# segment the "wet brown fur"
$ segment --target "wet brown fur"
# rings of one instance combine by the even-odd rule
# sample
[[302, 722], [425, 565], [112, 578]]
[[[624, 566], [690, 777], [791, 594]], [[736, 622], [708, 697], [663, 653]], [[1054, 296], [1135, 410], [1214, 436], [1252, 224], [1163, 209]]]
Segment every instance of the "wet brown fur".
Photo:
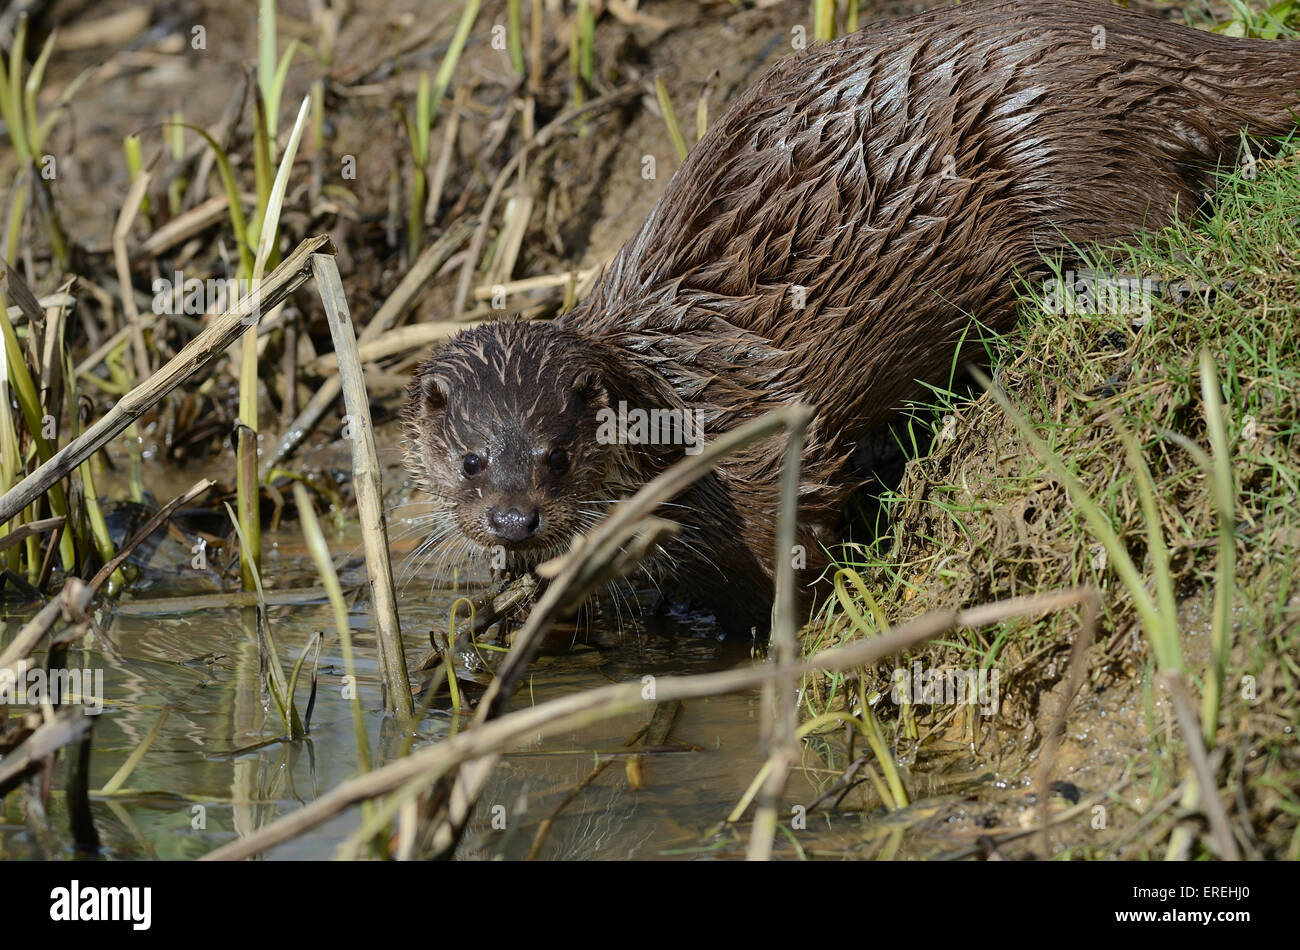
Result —
[[[804, 459], [800, 541], [808, 553], [805, 582], [820, 575], [842, 508], [859, 482], [846, 463], [858, 441], [891, 417], [925, 383], [945, 380], [971, 317], [999, 331], [1014, 324], [1015, 278], [1040, 270], [1042, 253], [1152, 230], [1195, 212], [1218, 167], [1236, 162], [1242, 130], [1262, 139], [1287, 133], [1300, 106], [1300, 43], [1229, 39], [1093, 2], [1016, 3], [975, 1], [846, 36], [776, 65], [733, 105], [683, 162], [652, 212], [576, 310], [551, 324], [496, 324], [466, 332], [432, 357], [416, 375], [409, 414], [412, 469], [463, 525], [464, 487], [429, 461], [513, 427], [535, 433], [534, 447], [560, 437], [583, 453], [579, 482], [552, 486], [556, 498], [590, 500], [594, 513], [658, 472], [681, 454], [643, 447], [596, 447], [574, 413], [589, 412], [570, 397], [579, 377], [599, 405], [700, 408], [711, 436], [796, 400], [815, 407], [815, 421]], [[769, 442], [734, 458], [663, 512], [686, 526], [681, 541], [648, 568], [710, 606], [729, 629], [765, 628], [771, 600], [780, 449]], [[558, 515], [546, 543], [558, 551], [591, 520]], [[1104, 27], [1104, 49], [1094, 49], [1097, 26]], [[796, 287], [803, 287], [804, 309], [794, 309]]]

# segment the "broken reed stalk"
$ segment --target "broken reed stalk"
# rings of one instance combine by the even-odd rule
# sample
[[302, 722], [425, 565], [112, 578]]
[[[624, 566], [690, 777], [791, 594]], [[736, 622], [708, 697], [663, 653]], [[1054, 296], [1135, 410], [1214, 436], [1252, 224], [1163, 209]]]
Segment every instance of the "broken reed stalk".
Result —
[[[1047, 614], [1079, 603], [1082, 589], [1070, 589], [1047, 595], [1013, 598], [960, 611], [946, 610], [933, 611], [897, 627], [884, 636], [831, 648], [787, 670], [764, 666], [699, 675], [657, 678], [654, 699], [646, 699], [639, 680], [576, 693], [510, 713], [342, 784], [302, 808], [275, 821], [243, 839], [229, 843], [204, 856], [201, 860], [234, 860], [254, 855], [322, 824], [352, 804], [369, 800], [409, 784], [433, 782], [463, 763], [491, 755], [525, 737], [553, 735], [635, 711], [651, 712], [655, 703], [719, 696], [754, 689], [770, 679], [861, 668], [955, 630], [977, 628], [1021, 616]], [[395, 804], [386, 802], [375, 815], [395, 808]]]
[[0, 537], [0, 551], [35, 535], [39, 535], [63, 526], [66, 522], [65, 516], [56, 516], [20, 525], [11, 533]]
[[0, 672], [28, 656], [41, 640], [50, 630], [61, 615], [77, 620], [83, 616], [93, 596], [93, 590], [78, 578], [72, 577], [67, 580], [58, 596], [45, 605], [19, 632], [0, 655]]
[[90, 583], [91, 590], [97, 592], [102, 585], [130, 555], [147, 538], [182, 505], [187, 504], [210, 489], [215, 483], [209, 479], [203, 478], [183, 494], [174, 498], [152, 515], [139, 531], [118, 550], [117, 554], [98, 571]]
[[[481, 325], [483, 321], [469, 320], [465, 321], [432, 321], [398, 327], [358, 347], [358, 359], [363, 363], [369, 363], [409, 351], [428, 347], [435, 343], [446, 340], [463, 330]], [[334, 374], [338, 368], [338, 356], [332, 352], [326, 352], [321, 354], [304, 367], [310, 373], [320, 375]]]
[[40, 726], [15, 749], [6, 754], [0, 762], [0, 796], [4, 796], [27, 776], [36, 774], [45, 768], [47, 760], [61, 748], [81, 741], [93, 727], [96, 718], [85, 715], [85, 711], [75, 706], [62, 709]]
[[175, 357], [118, 401], [105, 415], [0, 498], [0, 523], [6, 522], [64, 478], [79, 464], [101, 448], [180, 385], [201, 371], [223, 354], [238, 337], [256, 323], [257, 315], [281, 303], [310, 277], [310, 257], [316, 253], [333, 253], [329, 236], [321, 235], [303, 241], [277, 269], [234, 307], [215, 319], [183, 348]]
[[200, 234], [226, 216], [229, 198], [223, 194], [208, 199], [199, 205], [178, 215], [160, 227], [136, 247], [131, 255], [131, 260], [137, 263], [149, 260]]
[[356, 503], [363, 533], [372, 608], [375, 617], [381, 673], [385, 686], [384, 701], [386, 710], [405, 722], [412, 719], [414, 711], [396, 605], [396, 596], [389, 554], [388, 534], [383, 502], [381, 477], [363, 372], [359, 358], [357, 341], [337, 264], [332, 256], [317, 254], [311, 260], [317, 291], [323, 303], [336, 353], [346, 412], [344, 433], [351, 445]]
[[[425, 286], [468, 236], [476, 224], [472, 218], [466, 217], [454, 223], [438, 241], [427, 247], [361, 332], [358, 342], [363, 346], [379, 337], [409, 311]], [[341, 391], [342, 383], [336, 375], [324, 380], [307, 405], [287, 429], [275, 449], [262, 464], [262, 479], [297, 447], [313, 429]]]
[[[284, 590], [277, 589], [265, 590], [260, 601], [257, 592], [232, 591], [227, 593], [155, 598], [142, 598], [114, 605], [114, 614], [121, 616], [152, 616], [188, 613], [205, 610], [247, 607], [263, 602], [268, 606], [280, 606], [316, 604], [329, 595], [323, 587], [301, 587]], [[357, 588], [347, 587], [344, 592], [350, 596]]]
[[[797, 534], [800, 466], [808, 425], [812, 418], [812, 410], [799, 405], [786, 430], [786, 442], [781, 471], [780, 501], [775, 542], [776, 578], [772, 628], [772, 659], [779, 672], [793, 668], [799, 657], [796, 611], [797, 603], [793, 570], [793, 557]], [[796, 679], [788, 674], [765, 684], [763, 706], [770, 770], [761, 790], [747, 853], [748, 860], [770, 860], [777, 827], [777, 806], [789, 772], [798, 761]]]
[[[76, 302], [76, 298], [64, 291], [44, 295], [35, 300], [38, 307], [42, 309], [73, 306]], [[12, 319], [25, 317], [24, 307], [16, 306], [7, 307], [8, 316]]]

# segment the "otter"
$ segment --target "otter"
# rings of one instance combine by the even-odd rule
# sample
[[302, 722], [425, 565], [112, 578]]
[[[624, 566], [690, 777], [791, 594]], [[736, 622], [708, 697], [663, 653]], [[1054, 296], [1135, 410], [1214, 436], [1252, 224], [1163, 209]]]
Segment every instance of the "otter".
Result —
[[[495, 322], [464, 331], [433, 354], [413, 376], [406, 411], [409, 470], [436, 503], [429, 546], [449, 560], [505, 551], [507, 569], [518, 573], [564, 550], [618, 501], [680, 458], [688, 446], [601, 437], [601, 421], [614, 412], [688, 414], [702, 423], [706, 439], [793, 402], [814, 410], [803, 459], [798, 541], [807, 557], [801, 589], [824, 573], [843, 508], [863, 477], [850, 462], [856, 446], [931, 384], [946, 379], [971, 320], [1004, 332], [1016, 321], [1017, 280], [1043, 271], [1043, 256], [1158, 229], [1195, 213], [1221, 165], [1235, 163], [1243, 133], [1258, 146], [1293, 129], [1300, 104], [1300, 42], [1228, 38], [1086, 0], [1039, 3], [976, 0], [844, 36], [774, 66], [731, 106], [685, 158], [652, 211], [577, 308], [552, 322]], [[732, 457], [662, 510], [684, 530], [644, 567], [654, 582], [711, 609], [725, 630], [766, 632], [773, 595], [780, 442], [774, 439]]]

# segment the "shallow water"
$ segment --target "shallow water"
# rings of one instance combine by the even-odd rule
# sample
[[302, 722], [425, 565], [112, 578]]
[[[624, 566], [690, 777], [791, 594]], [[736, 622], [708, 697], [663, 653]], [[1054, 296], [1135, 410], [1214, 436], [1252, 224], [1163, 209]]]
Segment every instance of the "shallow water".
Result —
[[[147, 605], [132, 597], [96, 618], [121, 657], [110, 657], [97, 643], [69, 652], [69, 666], [104, 670], [104, 709], [96, 723], [90, 787], [102, 788], [168, 709], [163, 727], [126, 784], [129, 794], [96, 797], [95, 814], [108, 858], [194, 858], [285, 813], [359, 773], [351, 713], [342, 688], [344, 664], [338, 635], [328, 635], [321, 657], [319, 686], [308, 742], [262, 744], [281, 733], [277, 714], [263, 700], [256, 647], [244, 627], [247, 611], [223, 607], [166, 609], [165, 598], [194, 592], [194, 582], [159, 580], [161, 569], [144, 585]], [[730, 809], [760, 765], [756, 695], [692, 702], [678, 717], [671, 741], [683, 748], [643, 758], [644, 788], [631, 789], [621, 762], [605, 770], [554, 822], [542, 857], [651, 857], [699, 838]], [[583, 733], [524, 743], [505, 756], [483, 797], [483, 827], [470, 824], [461, 857], [523, 856], [531, 846], [534, 828], [605, 753], [625, 755], [622, 745], [646, 723], [628, 717], [608, 720]], [[620, 632], [594, 631], [561, 655], [540, 657], [514, 707], [643, 675], [714, 671], [746, 660], [749, 648], [671, 620], [652, 633], [630, 620]], [[374, 629], [368, 606], [360, 602], [349, 609], [359, 690], [371, 747], [382, 754], [395, 746], [383, 723]], [[453, 592], [429, 591], [430, 579], [418, 575], [404, 585], [400, 610], [410, 663], [427, 651], [429, 628], [445, 624]], [[315, 630], [333, 630], [333, 614], [324, 601], [268, 609], [280, 658], [289, 669]], [[287, 531], [264, 536], [266, 584], [274, 590], [319, 584], [298, 537]], [[350, 810], [314, 832], [270, 852], [271, 858], [324, 858], [356, 826], [358, 813]], [[0, 850], [8, 857], [34, 856], [14, 795], [0, 825]], [[342, 552], [359, 551], [359, 539], [351, 533], [330, 537], [345, 588], [365, 581], [359, 555], [344, 559]], [[448, 734], [450, 715], [434, 709], [420, 725], [421, 741], [432, 741]], [[504, 802], [510, 816], [505, 831], [490, 826], [491, 805]], [[65, 828], [60, 798], [51, 802], [52, 827]], [[16, 631], [22, 617], [11, 617], [1, 643]], [[304, 678], [297, 692], [301, 709], [307, 694]]]
[[[96, 639], [69, 652], [69, 665], [104, 670], [103, 711], [96, 723], [90, 785], [101, 789], [168, 711], [154, 742], [118, 794], [95, 796], [93, 807], [106, 858], [194, 859], [299, 807], [359, 772], [350, 706], [342, 688], [345, 666], [327, 601], [269, 607], [270, 625], [282, 663], [289, 670], [315, 630], [327, 631], [308, 742], [280, 743], [281, 723], [262, 691], [257, 648], [248, 631], [249, 611], [168, 599], [216, 589], [215, 574], [191, 571], [180, 538], [160, 544], [127, 596], [96, 619], [120, 656], [111, 656]], [[608, 719], [581, 731], [521, 743], [501, 758], [457, 853], [464, 860], [526, 857], [579, 859], [739, 857], [747, 835], [719, 828], [763, 763], [757, 692], [685, 703], [665, 744], [640, 759], [640, 784], [631, 781], [625, 743], [646, 725], [643, 713]], [[537, 660], [511, 708], [642, 676], [710, 672], [750, 662], [750, 644], [723, 640], [700, 619], [623, 617], [619, 623], [599, 615], [589, 630]], [[926, 820], [936, 808], [916, 805], [910, 820], [884, 820], [864, 786], [833, 816], [818, 811], [777, 853], [840, 854], [877, 850], [887, 832]], [[400, 740], [383, 718], [374, 627], [367, 604], [355, 596], [349, 613], [359, 690], [370, 745], [381, 762], [393, 756]], [[445, 626], [454, 592], [436, 588], [428, 571], [404, 580], [398, 597], [409, 665], [426, 653], [430, 628]], [[263, 535], [265, 584], [272, 590], [314, 587], [319, 581], [295, 526]], [[808, 744], [804, 761], [787, 784], [788, 801], [810, 803], [846, 764], [844, 744], [836, 737]], [[359, 811], [352, 808], [316, 829], [265, 854], [270, 859], [328, 859], [359, 822]], [[927, 796], [943, 796], [977, 778], [965, 757], [939, 756], [914, 781]], [[17, 795], [10, 795], [0, 821], [0, 857], [35, 857], [43, 854], [27, 831]], [[328, 538], [345, 589], [364, 586], [359, 536], [349, 531]], [[50, 807], [54, 856], [71, 856], [62, 801], [57, 792]], [[422, 721], [416, 743], [443, 739], [452, 726], [450, 712], [434, 709]], [[901, 843], [901, 854], [923, 853], [937, 843], [926, 834]], [[9, 617], [0, 644], [13, 634], [22, 618]], [[938, 843], [943, 851], [969, 843], [960, 836]], [[306, 675], [297, 689], [300, 710], [306, 705]], [[597, 765], [610, 764], [575, 793]], [[549, 832], [538, 842], [538, 828], [549, 816]]]

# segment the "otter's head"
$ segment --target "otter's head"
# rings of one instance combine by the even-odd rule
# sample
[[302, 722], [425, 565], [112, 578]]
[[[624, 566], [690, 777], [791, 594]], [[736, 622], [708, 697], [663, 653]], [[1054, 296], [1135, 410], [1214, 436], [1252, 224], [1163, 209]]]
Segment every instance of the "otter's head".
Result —
[[[446, 567], [467, 558], [483, 557], [516, 573], [567, 550], [575, 535], [588, 531], [621, 493], [622, 449], [598, 439], [598, 413], [618, 398], [609, 378], [620, 370], [591, 340], [547, 323], [497, 322], [462, 331], [419, 367], [409, 389], [405, 418], [408, 436], [407, 465], [416, 482], [435, 499], [427, 550]], [[504, 561], [492, 555], [504, 552]]]

